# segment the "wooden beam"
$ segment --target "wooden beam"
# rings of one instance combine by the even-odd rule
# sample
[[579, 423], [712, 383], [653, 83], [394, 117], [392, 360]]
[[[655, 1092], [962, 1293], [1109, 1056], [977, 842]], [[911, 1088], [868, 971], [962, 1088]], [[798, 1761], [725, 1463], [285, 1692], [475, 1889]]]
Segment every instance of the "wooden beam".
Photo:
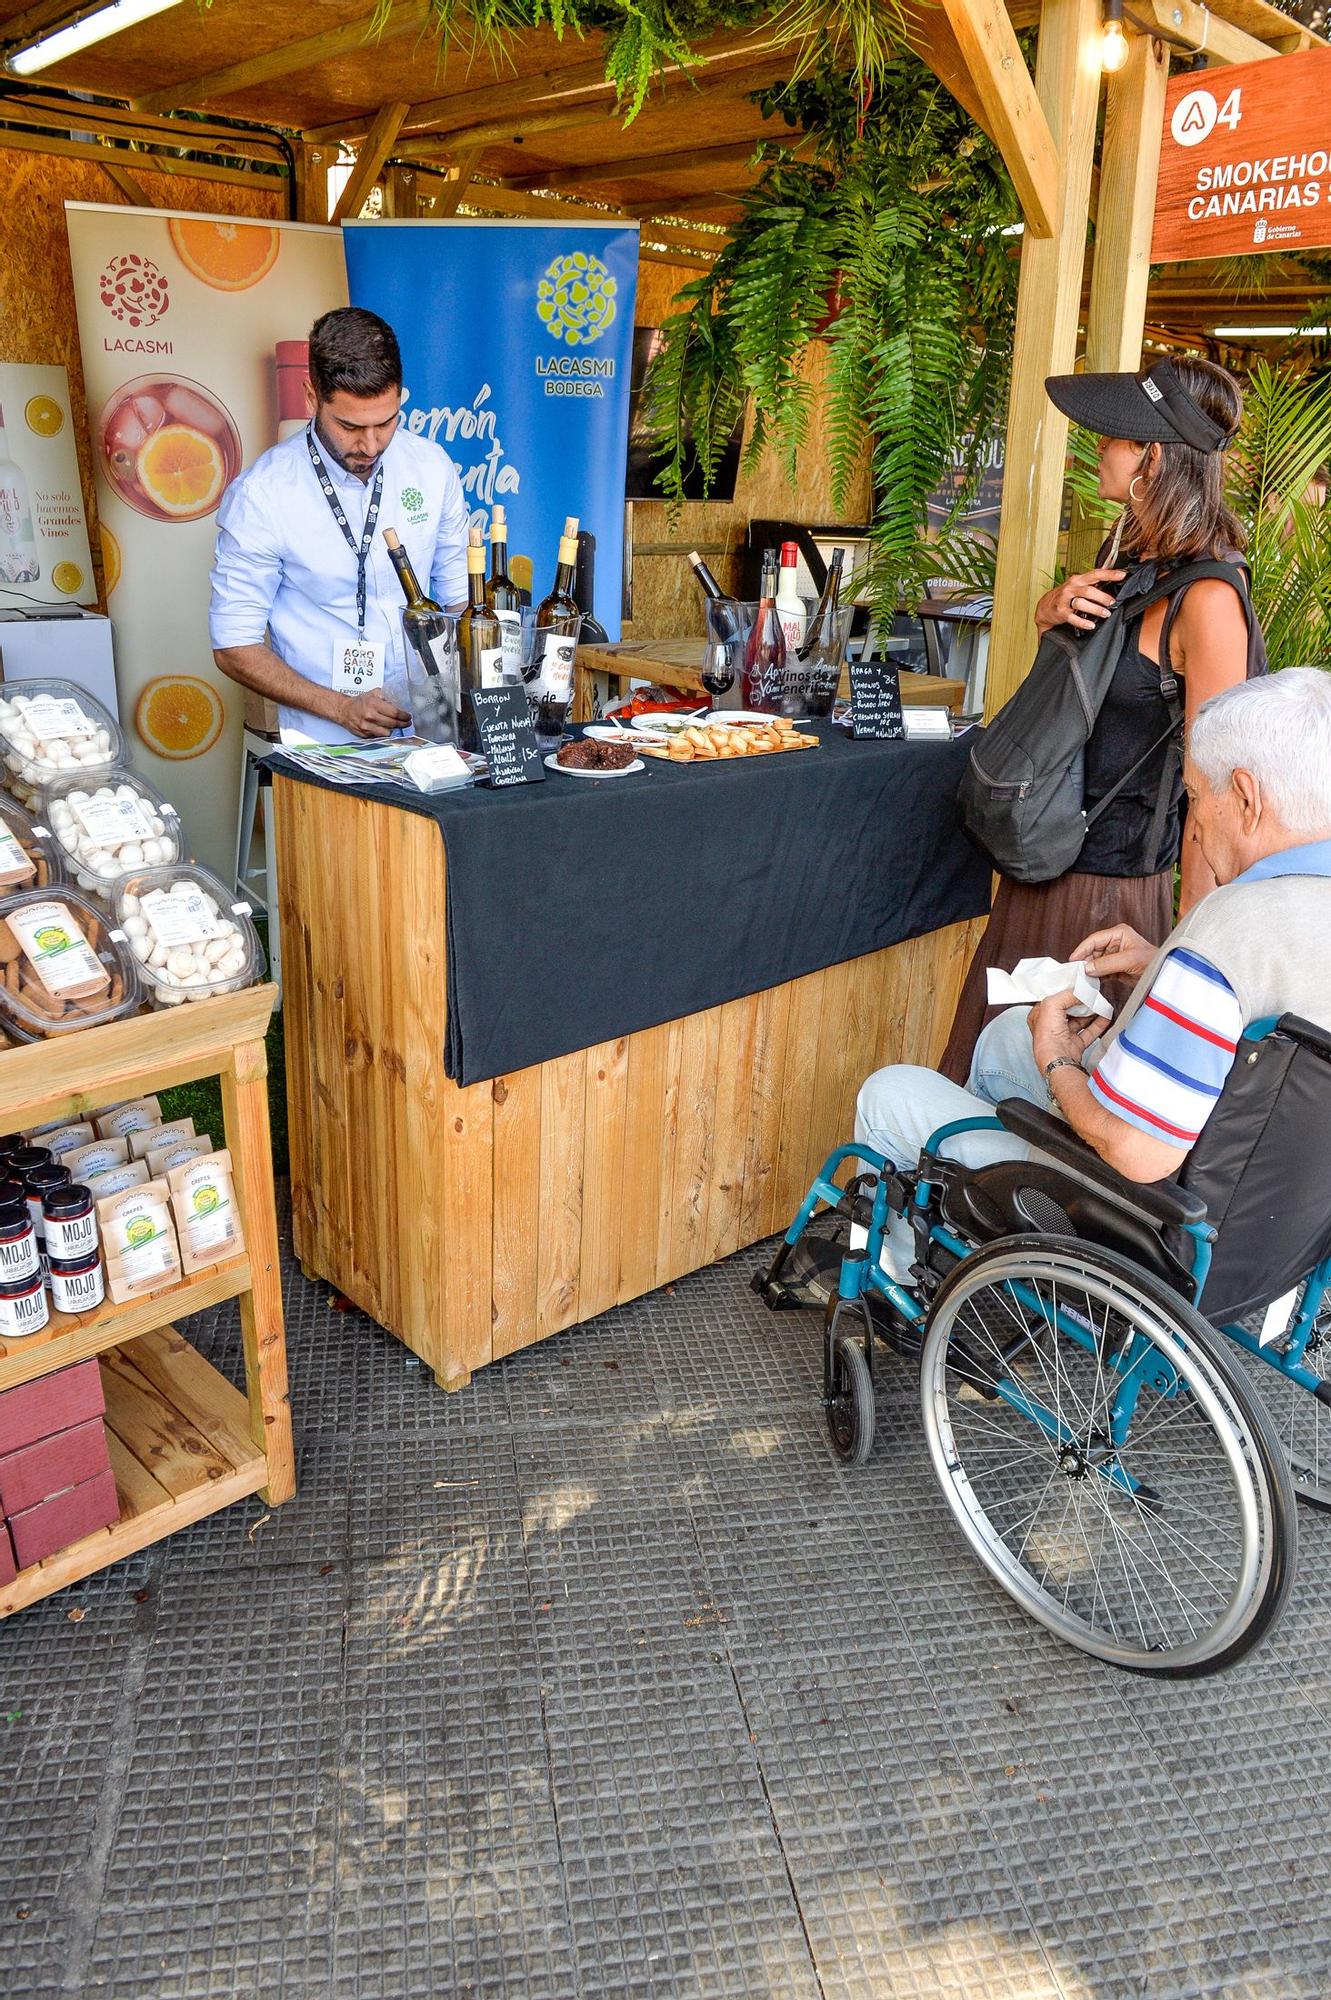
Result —
[[[749, 140], [705, 148], [693, 148], [635, 156], [629, 155], [602, 162], [563, 167], [551, 165], [536, 173], [507, 180], [506, 185], [519, 189], [538, 188], [548, 185], [564, 187], [620, 181], [701, 169], [736, 166], [749, 162], [759, 142], [759, 134]], [[784, 134], [775, 143], [795, 145], [803, 134]]]
[[[1093, 252], [1084, 362], [1088, 371], [1123, 372], [1135, 370], [1140, 363], [1150, 277], [1150, 251], [1169, 68], [1168, 52], [1162, 43], [1148, 36], [1131, 34], [1126, 67], [1109, 78], [1100, 166], [1100, 197]], [[1072, 570], [1092, 565], [1103, 534], [1099, 520], [1088, 518], [1074, 502], [1068, 557]]]
[[376, 46], [427, 26], [430, 15], [429, 0], [396, 0], [386, 22], [376, 31], [377, 14], [371, 13], [338, 29], [325, 31], [196, 78], [147, 94], [136, 102], [137, 108], [151, 112], [164, 112], [232, 96], [240, 91], [312, 68], [337, 57], [359, 51], [372, 42]]
[[1046, 375], [1071, 371], [1075, 360], [1100, 83], [1099, 50], [1100, 0], [1045, 0], [1035, 82], [1062, 163], [1062, 205], [1057, 231], [1052, 238], [1024, 235], [1007, 428], [1005, 485], [999, 532], [987, 693], [990, 714], [1006, 701], [1028, 670], [1035, 650], [1034, 609], [1055, 568], [1065, 469], [1067, 422], [1054, 408], [1043, 387]]
[[434, 211], [437, 216], [444, 217], [455, 215], [460, 203], [464, 198], [482, 149], [478, 147], [472, 147], [459, 152], [452, 175], [434, 202]]
[[[242, 186], [258, 191], [271, 191], [280, 202], [285, 199], [286, 175], [248, 172], [240, 168], [220, 167], [204, 161], [182, 160], [173, 154], [144, 151], [133, 156], [136, 169]], [[99, 165], [105, 164], [108, 148], [96, 144], [53, 138], [43, 134], [0, 127], [0, 148], [8, 148], [60, 157], [89, 160]]]
[[926, 65], [967, 113], [978, 128], [996, 144], [980, 95], [947, 16], [940, 8], [929, 7], [921, 12], [912, 11], [906, 15], [906, 40], [913, 53]]
[[1166, 34], [1194, 49], [1201, 50], [1218, 62], [1231, 64], [1275, 57], [1280, 52], [1194, 0], [1133, 0], [1133, 11], [1143, 20], [1158, 26]]
[[231, 150], [241, 156], [281, 160], [285, 158], [278, 138], [258, 132], [239, 131], [205, 121], [175, 119], [139, 113], [129, 106], [91, 103], [55, 97], [6, 95], [0, 98], [0, 116], [4, 122], [71, 132], [93, 132], [101, 136], [161, 143], [199, 151]]
[[[499, 215], [526, 217], [549, 216], [608, 222], [630, 218], [620, 209], [591, 204], [571, 198], [514, 190], [489, 181], [477, 181], [472, 179], [463, 200], [468, 209], [489, 210]], [[453, 177], [442, 165], [418, 164], [413, 161], [416, 170], [422, 177], [446, 183]]]
[[710, 209], [720, 206], [740, 207], [746, 188], [733, 187], [701, 194], [676, 197], [667, 195], [649, 203], [621, 203], [625, 213], [640, 220], [657, 217], [674, 218], [703, 209]]
[[153, 199], [142, 186], [128, 171], [104, 158], [102, 165], [103, 171], [117, 189], [131, 205], [148, 208], [155, 206]]
[[1053, 138], [1012, 25], [1001, 0], [941, 0], [985, 113], [986, 123], [1010, 173], [1029, 229], [1039, 237], [1053, 237], [1059, 206], [1059, 161]]
[[7, 46], [29, 42], [78, 11], [71, 0], [38, 0], [35, 4], [9, 18], [0, 29], [0, 35]]
[[326, 224], [330, 217], [329, 172], [337, 157], [337, 149], [316, 147], [296, 141], [294, 145], [295, 167], [295, 197], [296, 219], [302, 222]]
[[[603, 56], [574, 65], [558, 66], [473, 89], [459, 90], [413, 105], [403, 128], [406, 133], [448, 133], [494, 116], [502, 119], [531, 104], [595, 92], [607, 103], [614, 102], [615, 86], [606, 76]], [[668, 81], [701, 75], [711, 67], [735, 59], [755, 61], [773, 53], [778, 45], [773, 35], [744, 30], [720, 36], [696, 49], [697, 62], [689, 65], [667, 65], [660, 74]], [[372, 115], [369, 111], [308, 130], [303, 136], [312, 142], [355, 141], [365, 133]], [[797, 53], [790, 52], [789, 65], [793, 68]]]
[[359, 216], [370, 190], [378, 179], [396, 139], [408, 105], [401, 102], [385, 105], [378, 114], [357, 156], [355, 164], [330, 219], [335, 224]]

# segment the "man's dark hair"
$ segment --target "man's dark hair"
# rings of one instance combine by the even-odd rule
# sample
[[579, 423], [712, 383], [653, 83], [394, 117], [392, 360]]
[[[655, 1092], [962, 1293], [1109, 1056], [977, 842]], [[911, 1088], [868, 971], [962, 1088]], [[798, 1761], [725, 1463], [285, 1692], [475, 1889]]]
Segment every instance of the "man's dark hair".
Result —
[[309, 338], [309, 377], [321, 404], [339, 391], [361, 398], [370, 398], [402, 386], [402, 366], [398, 342], [392, 327], [377, 315], [363, 308], [347, 307], [326, 312], [312, 326]]

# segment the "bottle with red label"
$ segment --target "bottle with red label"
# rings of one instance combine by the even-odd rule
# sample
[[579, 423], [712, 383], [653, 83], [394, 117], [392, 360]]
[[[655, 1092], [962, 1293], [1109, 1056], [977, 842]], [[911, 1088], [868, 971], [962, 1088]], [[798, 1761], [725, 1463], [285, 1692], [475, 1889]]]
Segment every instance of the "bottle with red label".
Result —
[[794, 655], [803, 644], [808, 618], [807, 607], [797, 588], [799, 552], [797, 543], [787, 541], [780, 545], [780, 572], [775, 604], [788, 656]]

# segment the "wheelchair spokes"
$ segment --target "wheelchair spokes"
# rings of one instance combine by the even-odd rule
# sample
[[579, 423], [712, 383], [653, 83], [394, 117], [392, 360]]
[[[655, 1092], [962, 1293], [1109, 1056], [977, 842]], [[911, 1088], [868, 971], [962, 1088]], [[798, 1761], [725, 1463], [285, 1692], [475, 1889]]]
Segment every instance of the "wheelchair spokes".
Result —
[[1331, 1304], [1319, 1288], [1319, 1295], [1306, 1303], [1311, 1324], [1297, 1311], [1290, 1334], [1262, 1350], [1255, 1334], [1237, 1326], [1224, 1329], [1238, 1351], [1239, 1364], [1265, 1405], [1291, 1471], [1296, 1496], [1314, 1506], [1331, 1510], [1331, 1399], [1331, 1359]]
[[1288, 1586], [1294, 1526], [1288, 1481], [1258, 1400], [1224, 1363], [1216, 1337], [1196, 1315], [1124, 1259], [1079, 1243], [1033, 1236], [1005, 1239], [972, 1256], [945, 1282], [930, 1311], [922, 1364], [923, 1413], [937, 1476], [972, 1549], [1021, 1606], [1066, 1640], [1100, 1657], [1140, 1671], [1182, 1674], [1211, 1672], [1246, 1652], [1277, 1615]]

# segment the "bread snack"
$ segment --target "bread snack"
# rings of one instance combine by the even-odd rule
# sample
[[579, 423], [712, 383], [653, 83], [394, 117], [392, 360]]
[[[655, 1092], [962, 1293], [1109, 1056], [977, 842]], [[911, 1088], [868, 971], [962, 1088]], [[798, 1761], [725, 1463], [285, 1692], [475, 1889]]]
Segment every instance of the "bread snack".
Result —
[[774, 716], [770, 723], [762, 725], [713, 723], [695, 725], [677, 734], [663, 747], [642, 746], [640, 755], [681, 764], [729, 761], [735, 758], [807, 749], [818, 746], [818, 737], [799, 733], [792, 721]]
[[0, 894], [8, 894], [31, 888], [50, 888], [64, 882], [66, 875], [58, 846], [45, 826], [37, 824], [23, 808], [10, 801], [0, 800]]
[[240, 1255], [245, 1247], [234, 1193], [230, 1152], [225, 1149], [192, 1161], [169, 1172], [168, 1179], [183, 1268], [186, 1274]]
[[84, 892], [106, 900], [112, 883], [132, 870], [179, 862], [184, 849], [181, 825], [175, 810], [147, 780], [127, 768], [116, 767], [94, 782], [79, 775], [62, 775], [44, 785], [41, 813], [59, 844], [74, 880]]
[[223, 883], [207, 870], [192, 864], [151, 868], [125, 876], [114, 888], [116, 918], [140, 967], [140, 976], [152, 1007], [163, 1008], [238, 990], [264, 976], [263, 952], [245, 904], [236, 902]]
[[60, 889], [55, 895], [34, 889], [0, 900], [0, 1026], [13, 1042], [31, 1042], [96, 1025], [138, 1011], [140, 988], [132, 956], [95, 905], [74, 889]]
[[83, 776], [103, 773], [124, 755], [124, 739], [114, 719], [87, 690], [65, 679], [38, 679], [20, 683], [14, 693], [0, 695], [0, 744], [7, 788], [26, 806], [35, 807], [41, 785], [63, 772]]
[[106, 1264], [108, 1287], [113, 1302], [119, 1303], [179, 1282], [180, 1258], [170, 1211], [170, 1191], [166, 1182], [158, 1179], [98, 1201], [95, 1207]]

